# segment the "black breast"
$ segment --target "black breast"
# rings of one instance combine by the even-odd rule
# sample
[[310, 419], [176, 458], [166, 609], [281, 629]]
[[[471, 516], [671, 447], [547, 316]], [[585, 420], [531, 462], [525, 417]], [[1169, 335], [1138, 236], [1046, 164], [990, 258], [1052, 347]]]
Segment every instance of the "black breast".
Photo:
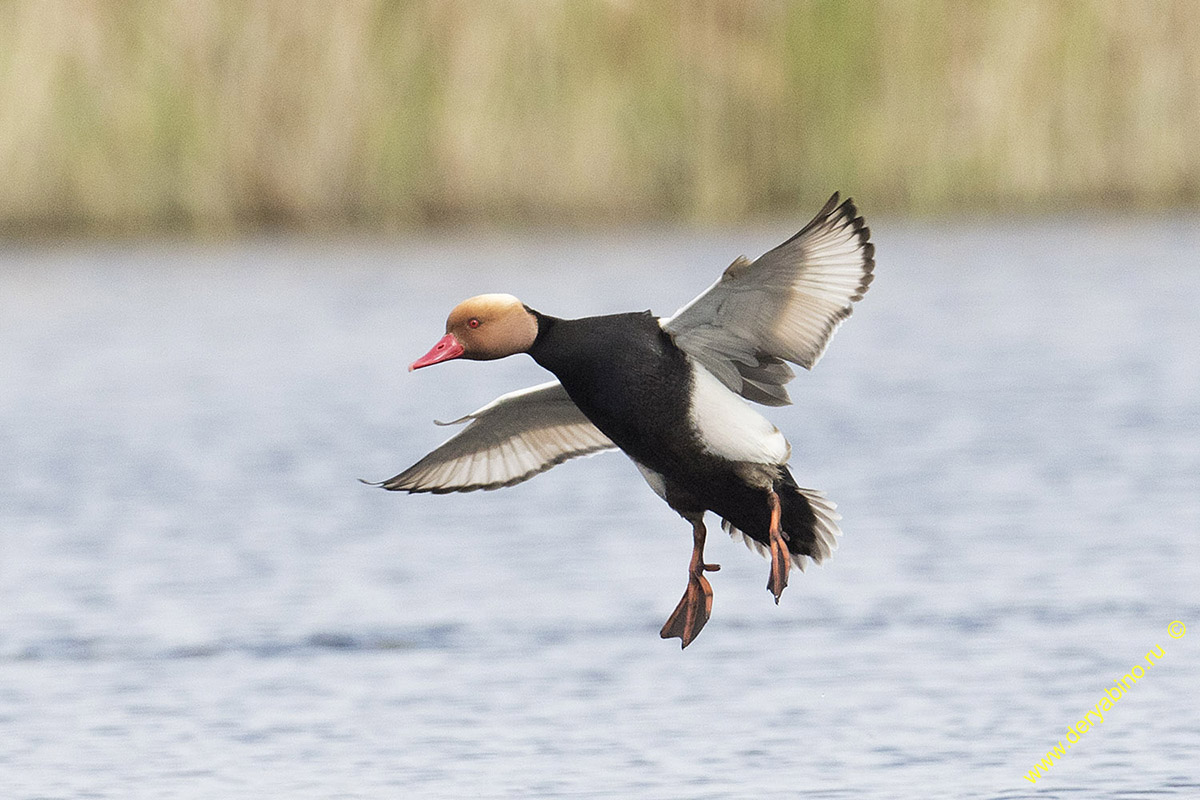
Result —
[[[704, 450], [689, 419], [693, 377], [691, 364], [649, 312], [564, 320], [539, 315], [540, 335], [529, 352], [538, 363], [555, 374], [581, 411], [622, 450], [665, 479], [668, 503], [681, 512], [713, 510], [755, 539], [767, 542], [768, 505], [762, 488], [748, 485], [730, 462]], [[784, 498], [786, 516], [789, 498]]]
[[691, 367], [685, 354], [679, 350], [648, 311], [568, 320], [539, 316], [540, 334], [529, 354], [541, 365], [555, 374], [583, 413], [618, 446], [642, 464], [664, 474], [675, 473], [680, 463], [695, 462], [701, 450], [688, 419], [692, 381]]

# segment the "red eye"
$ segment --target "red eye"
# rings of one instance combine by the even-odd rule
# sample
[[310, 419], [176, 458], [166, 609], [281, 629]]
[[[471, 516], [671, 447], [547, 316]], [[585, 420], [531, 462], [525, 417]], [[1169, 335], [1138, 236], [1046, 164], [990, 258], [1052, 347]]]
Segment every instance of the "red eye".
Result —
[[468, 323], [468, 326], [473, 329], [478, 328], [480, 324], [480, 320], [477, 318], [471, 318]]

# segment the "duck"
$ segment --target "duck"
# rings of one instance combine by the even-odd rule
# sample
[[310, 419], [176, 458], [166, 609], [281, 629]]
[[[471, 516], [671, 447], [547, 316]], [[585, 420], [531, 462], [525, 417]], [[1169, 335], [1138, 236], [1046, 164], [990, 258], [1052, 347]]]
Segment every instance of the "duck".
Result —
[[456, 359], [491, 360], [526, 353], [555, 380], [505, 394], [474, 412], [442, 425], [466, 425], [458, 433], [393, 478], [370, 484], [391, 491], [438, 494], [498, 489], [520, 483], [568, 460], [616, 448], [629, 457], [654, 492], [692, 526], [693, 543], [684, 595], [659, 632], [663, 639], [678, 638], [686, 649], [712, 616], [713, 589], [705, 574], [721, 567], [705, 562], [706, 512], [717, 514], [725, 531], [770, 559], [767, 587], [778, 605], [793, 566], [803, 571], [806, 562], [823, 563], [836, 549], [840, 516], [823, 492], [799, 486], [790, 469], [791, 446], [780, 430], [751, 405], [780, 406], [791, 403], [786, 386], [796, 376], [789, 363], [811, 371], [874, 278], [874, 248], [868, 228], [852, 200], [834, 193], [811, 221], [783, 243], [752, 260], [739, 255], [711, 286], [667, 318], [648, 311], [566, 319], [539, 312], [509, 294], [482, 294], [458, 303], [448, 316], [444, 335], [408, 368], [410, 372]]

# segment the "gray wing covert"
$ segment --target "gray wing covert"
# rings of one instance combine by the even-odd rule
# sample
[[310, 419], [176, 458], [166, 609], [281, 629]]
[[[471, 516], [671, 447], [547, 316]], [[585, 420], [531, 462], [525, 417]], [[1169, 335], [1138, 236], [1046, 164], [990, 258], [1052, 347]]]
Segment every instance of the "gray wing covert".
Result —
[[747, 399], [767, 405], [783, 405], [791, 402], [784, 386], [795, 376], [786, 361], [811, 369], [820, 358], [837, 328], [852, 312], [853, 303], [862, 298], [873, 278], [874, 245], [869, 242], [870, 232], [850, 199], [840, 203], [836, 192], [817, 215], [793, 237], [753, 261], [739, 256], [712, 286], [661, 324], [680, 348], [699, 361], [724, 384]]

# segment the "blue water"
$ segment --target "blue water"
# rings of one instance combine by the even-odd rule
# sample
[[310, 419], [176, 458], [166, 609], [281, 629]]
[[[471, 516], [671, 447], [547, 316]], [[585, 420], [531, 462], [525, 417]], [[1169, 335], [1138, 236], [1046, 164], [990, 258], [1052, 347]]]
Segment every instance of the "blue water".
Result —
[[[699, 292], [739, 253], [754, 255], [792, 233], [785, 225], [717, 234], [677, 231], [207, 244], [88, 244], [0, 249], [0, 798], [775, 797], [851, 798], [1200, 797], [1200, 219], [1074, 219], [932, 226], [874, 220], [879, 276], [816, 370], [793, 383], [796, 406], [765, 411], [792, 440], [796, 477], [839, 503], [845, 535], [833, 560], [794, 577], [778, 608], [765, 589], [767, 562], [720, 534], [710, 535], [714, 618], [687, 652], [656, 635], [684, 589], [691, 533], [616, 453], [575, 461], [503, 492], [431, 497], [388, 494], [355, 481], [392, 476], [445, 436], [430, 420], [452, 418], [545, 376], [529, 359], [447, 364], [409, 375], [403, 367], [439, 338], [447, 309], [469, 294], [508, 290], [538, 309], [565, 316], [649, 308], [667, 314]], [[1024, 776], [1156, 644], [1166, 655], [1033, 785]], [[1173, 619], [1193, 626], [1183, 639], [1166, 634]]]

